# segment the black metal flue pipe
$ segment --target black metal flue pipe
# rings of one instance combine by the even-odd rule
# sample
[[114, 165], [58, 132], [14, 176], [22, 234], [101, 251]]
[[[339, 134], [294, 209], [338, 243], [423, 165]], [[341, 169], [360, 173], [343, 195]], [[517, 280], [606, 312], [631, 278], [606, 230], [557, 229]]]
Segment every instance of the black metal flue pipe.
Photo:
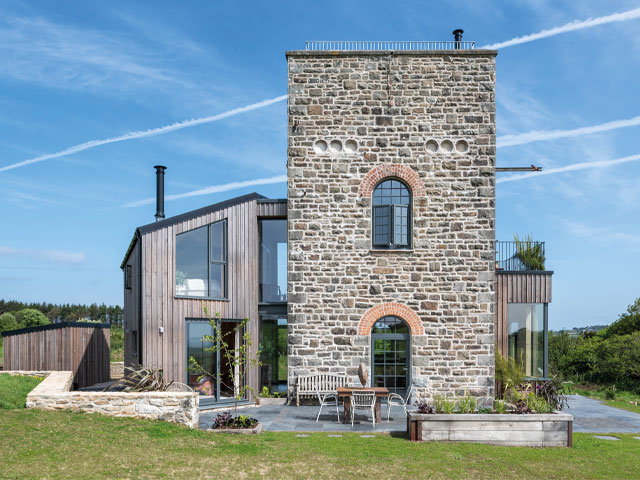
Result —
[[455, 49], [459, 49], [461, 48], [462, 34], [465, 32], [461, 29], [457, 29], [452, 32], [454, 36], [455, 44]]
[[156, 195], [156, 212], [155, 217], [157, 221], [161, 220], [165, 218], [164, 209], [164, 172], [167, 168], [165, 166], [157, 165], [153, 167], [156, 169], [156, 178], [157, 182]]

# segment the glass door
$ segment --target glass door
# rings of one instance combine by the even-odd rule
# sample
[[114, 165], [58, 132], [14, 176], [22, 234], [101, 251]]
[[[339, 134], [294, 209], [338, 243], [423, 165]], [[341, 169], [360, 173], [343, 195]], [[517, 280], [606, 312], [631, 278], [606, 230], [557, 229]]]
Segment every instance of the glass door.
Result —
[[261, 366], [260, 385], [261, 389], [266, 386], [272, 392], [286, 392], [288, 380], [288, 361], [287, 357], [288, 339], [288, 327], [286, 314], [282, 315], [272, 315], [260, 314], [260, 347], [262, 367]]
[[[193, 388], [201, 395], [200, 404], [202, 406], [223, 402], [232, 402], [239, 391], [243, 373], [229, 362], [224, 349], [218, 344], [217, 348], [212, 350], [214, 344], [211, 340], [215, 332], [208, 320], [196, 319], [188, 319], [186, 323], [186, 350], [187, 384]], [[218, 324], [224, 341], [227, 345], [227, 351], [232, 352], [241, 344], [243, 337], [243, 329], [237, 328], [241, 321], [237, 320], [221, 319]], [[193, 357], [201, 368], [197, 369], [190, 365], [190, 360]]]
[[372, 385], [378, 387], [386, 387], [392, 392], [404, 395], [410, 382], [410, 365], [409, 358], [410, 336], [408, 327], [400, 317], [387, 316], [377, 321], [372, 330], [372, 370], [373, 374]]

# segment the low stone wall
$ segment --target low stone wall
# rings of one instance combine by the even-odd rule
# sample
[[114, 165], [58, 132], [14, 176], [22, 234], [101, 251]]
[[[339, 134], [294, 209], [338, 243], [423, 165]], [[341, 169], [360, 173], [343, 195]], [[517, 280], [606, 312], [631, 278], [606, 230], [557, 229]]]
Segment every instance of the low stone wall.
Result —
[[199, 395], [194, 392], [144, 392], [138, 393], [116, 392], [84, 392], [70, 391], [73, 379], [73, 373], [69, 371], [56, 371], [52, 372], [3, 372], [5, 373], [38, 376], [46, 376], [46, 378], [27, 395], [26, 408], [39, 408], [49, 410], [61, 410], [65, 409], [95, 413], [101, 413], [112, 416], [154, 419], [168, 421], [185, 425], [191, 428], [197, 428], [199, 419]]
[[110, 365], [110, 377], [112, 380], [121, 379], [124, 375], [124, 362], [111, 362]]
[[573, 415], [558, 412], [551, 414], [526, 414], [522, 415], [512, 414], [422, 414], [410, 413], [407, 423], [409, 438], [414, 441], [444, 441], [491, 444], [496, 445], [546, 447], [572, 446], [572, 431]]

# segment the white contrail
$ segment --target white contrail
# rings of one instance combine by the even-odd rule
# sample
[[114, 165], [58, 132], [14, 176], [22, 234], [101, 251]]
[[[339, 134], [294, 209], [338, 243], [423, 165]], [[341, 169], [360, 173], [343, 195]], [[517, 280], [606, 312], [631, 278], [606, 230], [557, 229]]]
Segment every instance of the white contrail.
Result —
[[[244, 181], [233, 182], [220, 185], [214, 185], [200, 189], [180, 194], [171, 195], [165, 196], [167, 201], [190, 197], [222, 192], [250, 186], [262, 185], [286, 182], [288, 177], [284, 175], [277, 176], [259, 179]], [[142, 200], [131, 202], [122, 206], [126, 208], [135, 207], [154, 203], [156, 198], [147, 198]]]
[[41, 260], [74, 264], [86, 262], [86, 255], [84, 251], [80, 252], [71, 252], [56, 250], [42, 250], [18, 249], [0, 246], [0, 255], [13, 256], [21, 256]]
[[527, 144], [538, 141], [543, 141], [592, 134], [622, 128], [640, 125], [640, 115], [629, 119], [617, 120], [592, 126], [566, 130], [534, 131], [518, 134], [498, 136], [496, 141], [497, 147], [504, 147]]
[[553, 36], [564, 33], [600, 25], [609, 23], [626, 21], [640, 18], [640, 8], [636, 8], [628, 11], [595, 18], [591, 18], [581, 21], [573, 21], [562, 26], [544, 30], [536, 33], [514, 38], [510, 40], [498, 43], [491, 44], [480, 47], [483, 49], [496, 49], [509, 47], [515, 45], [526, 43], [540, 39]]
[[603, 168], [619, 164], [631, 162], [640, 160], [640, 154], [638, 154], [611, 160], [605, 160], [589, 162], [585, 162], [573, 164], [562, 167], [548, 169], [543, 171], [512, 175], [508, 177], [498, 179], [495, 183], [502, 183], [520, 180], [530, 178], [572, 171], [599, 168]]
[[283, 95], [275, 98], [269, 99], [242, 107], [236, 108], [225, 112], [210, 116], [193, 119], [174, 123], [169, 125], [151, 129], [131, 132], [119, 136], [106, 139], [89, 141], [75, 146], [70, 147], [57, 153], [47, 154], [2, 167], [0, 167], [0, 172], [17, 168], [55, 158], [59, 158], [107, 144], [147, 137], [163, 134], [194, 126], [208, 123], [227, 118], [242, 113], [262, 108], [287, 99], [287, 95]]

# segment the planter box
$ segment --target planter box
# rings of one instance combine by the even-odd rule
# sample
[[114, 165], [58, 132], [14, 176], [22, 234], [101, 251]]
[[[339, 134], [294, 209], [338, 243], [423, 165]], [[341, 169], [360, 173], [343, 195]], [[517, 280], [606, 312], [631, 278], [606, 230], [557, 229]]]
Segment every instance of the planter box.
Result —
[[277, 398], [265, 398], [259, 397], [258, 402], [259, 406], [274, 405], [285, 405], [287, 401], [287, 397]]
[[557, 412], [552, 414], [450, 414], [425, 414], [409, 413], [407, 423], [408, 434], [411, 441], [444, 441], [478, 443], [497, 445], [547, 447], [572, 446], [572, 415]]
[[231, 434], [252, 435], [256, 435], [262, 433], [262, 424], [258, 423], [255, 427], [251, 428], [233, 429], [211, 429], [206, 430], [213, 433], [227, 433]]

